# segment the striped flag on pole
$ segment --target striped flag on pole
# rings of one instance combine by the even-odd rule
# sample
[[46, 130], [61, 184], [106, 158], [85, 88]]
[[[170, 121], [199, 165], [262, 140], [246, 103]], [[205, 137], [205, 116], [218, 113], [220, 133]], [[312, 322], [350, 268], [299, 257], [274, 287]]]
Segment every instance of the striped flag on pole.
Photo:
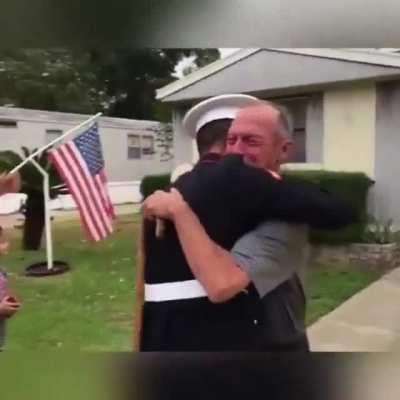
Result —
[[115, 217], [114, 208], [109, 197], [105, 172], [105, 167], [97, 122], [86, 131], [72, 140], [51, 151], [50, 158], [69, 190], [79, 209], [81, 220], [90, 239], [94, 241], [98, 241], [103, 239], [113, 232], [113, 226], [112, 221]]

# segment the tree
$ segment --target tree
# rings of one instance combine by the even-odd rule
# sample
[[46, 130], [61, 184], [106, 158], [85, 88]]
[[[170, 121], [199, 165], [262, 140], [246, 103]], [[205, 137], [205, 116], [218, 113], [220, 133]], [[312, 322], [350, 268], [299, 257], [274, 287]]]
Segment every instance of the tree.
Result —
[[192, 58], [193, 56], [193, 60], [190, 64], [183, 68], [182, 73], [185, 76], [214, 61], [219, 58], [219, 51], [215, 49], [208, 49], [207, 51], [203, 51], [197, 52], [195, 48], [191, 55]]
[[[39, 250], [45, 222], [45, 204], [43, 190], [43, 177], [33, 164], [27, 163], [20, 169], [21, 181], [21, 188], [20, 192], [26, 194], [27, 198], [25, 206], [25, 219], [23, 237], [23, 248], [27, 250]], [[62, 182], [55, 168], [50, 162], [48, 158], [48, 151], [44, 151], [39, 155], [35, 157], [35, 161], [47, 172], [49, 173], [50, 197], [55, 198], [58, 194], [60, 189], [55, 189], [54, 186], [60, 185]], [[23, 157], [12, 151], [6, 151], [0, 152], [0, 171], [9, 171], [19, 164], [37, 149], [31, 151], [24, 147], [22, 149]]]
[[108, 116], [141, 119], [157, 119], [163, 122], [171, 122], [171, 112], [167, 106], [155, 101], [155, 90], [171, 82], [176, 79], [173, 75], [176, 65], [183, 57], [196, 56], [195, 63], [200, 66], [217, 59], [219, 55], [218, 49], [129, 49], [125, 48], [108, 52], [91, 51], [92, 62], [98, 66], [100, 81], [105, 82], [107, 87], [107, 94], [111, 99]]
[[156, 141], [157, 147], [161, 149], [160, 157], [161, 161], [170, 161], [173, 157], [173, 131], [171, 123], [161, 123], [159, 127], [153, 130], [156, 134]]
[[195, 65], [202, 66], [217, 59], [219, 55], [218, 49], [133, 49], [129, 48], [110, 50], [75, 50], [60, 48], [58, 49], [23, 49], [0, 52], [0, 106], [11, 105], [16, 107], [91, 114], [101, 111], [107, 116], [140, 119], [157, 119], [161, 116], [161, 122], [170, 122], [171, 113], [167, 105], [155, 102], [155, 90], [177, 79], [172, 75], [179, 60], [185, 57], [195, 56]]
[[29, 49], [8, 51], [0, 53], [0, 105], [8, 105], [17, 107], [79, 113], [93, 113], [106, 110], [109, 102], [105, 92], [106, 87], [99, 82], [96, 67], [91, 63], [90, 56], [87, 52], [72, 51], [64, 49]]

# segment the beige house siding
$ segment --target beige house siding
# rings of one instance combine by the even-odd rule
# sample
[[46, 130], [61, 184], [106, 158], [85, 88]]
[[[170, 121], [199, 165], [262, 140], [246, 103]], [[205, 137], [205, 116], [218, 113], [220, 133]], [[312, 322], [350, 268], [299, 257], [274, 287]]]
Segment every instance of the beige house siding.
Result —
[[325, 169], [343, 171], [362, 171], [372, 178], [374, 177], [375, 153], [375, 132], [376, 110], [376, 89], [374, 83], [361, 84], [346, 87], [331, 89], [325, 91], [323, 100], [324, 112], [324, 123], [323, 162]]
[[[128, 159], [128, 135], [151, 136], [157, 138], [152, 129], [158, 126], [158, 122], [150, 121], [123, 120], [105, 117], [101, 117], [99, 121], [99, 131], [101, 138], [107, 175], [110, 182], [141, 180], [145, 175], [171, 172], [173, 165], [173, 160], [161, 161], [161, 149], [154, 143], [155, 155], [141, 155], [141, 159]], [[25, 146], [29, 149], [39, 148], [47, 144], [46, 129], [60, 130], [64, 133], [89, 117], [66, 113], [56, 113], [22, 109], [18, 110], [13, 109], [9, 110], [2, 108], [0, 115], [1, 119], [13, 120], [17, 122], [17, 127], [0, 127], [0, 151], [9, 150], [21, 153], [21, 147]], [[73, 139], [79, 132], [69, 137], [65, 140]]]
[[394, 230], [400, 230], [400, 163], [399, 159], [400, 143], [400, 81], [386, 82], [377, 84], [377, 109], [376, 132], [375, 185], [372, 193], [371, 210], [377, 218], [382, 221], [386, 221], [391, 218], [394, 220]]

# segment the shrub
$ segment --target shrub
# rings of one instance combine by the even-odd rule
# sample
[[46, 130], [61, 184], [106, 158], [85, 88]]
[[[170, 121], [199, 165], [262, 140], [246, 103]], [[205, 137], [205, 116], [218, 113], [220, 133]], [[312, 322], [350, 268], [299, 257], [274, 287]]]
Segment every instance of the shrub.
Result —
[[393, 219], [389, 219], [385, 221], [378, 221], [374, 216], [369, 216], [369, 220], [365, 229], [363, 237], [363, 242], [368, 243], [385, 244], [392, 243], [394, 240], [393, 223]]
[[[311, 230], [310, 236], [311, 242], [330, 244], [335, 244], [355, 242], [360, 242], [364, 241], [365, 231], [368, 224], [367, 203], [368, 190], [374, 182], [363, 173], [322, 171], [286, 171], [282, 174], [287, 182], [300, 183], [305, 181], [313, 183], [335, 195], [347, 202], [355, 209], [359, 217], [359, 221], [341, 230], [331, 232], [319, 230]], [[170, 183], [170, 174], [161, 174], [157, 175], [151, 175], [144, 177], [141, 183], [140, 188], [141, 193], [144, 198], [153, 193], [154, 191], [167, 188]]]
[[367, 204], [368, 191], [374, 182], [365, 173], [351, 172], [342, 172], [324, 171], [285, 171], [283, 175], [286, 180], [294, 182], [307, 181], [316, 184], [323, 189], [342, 199], [355, 209], [359, 218], [359, 221], [341, 230], [331, 232], [319, 230], [311, 230], [310, 238], [312, 242], [330, 244], [337, 244], [363, 241], [364, 233], [368, 223]]
[[161, 190], [166, 188], [169, 186], [170, 182], [170, 174], [160, 174], [156, 175], [149, 175], [144, 177], [141, 182], [140, 187], [140, 191], [143, 197], [144, 198], [145, 198], [150, 195], [157, 190]]

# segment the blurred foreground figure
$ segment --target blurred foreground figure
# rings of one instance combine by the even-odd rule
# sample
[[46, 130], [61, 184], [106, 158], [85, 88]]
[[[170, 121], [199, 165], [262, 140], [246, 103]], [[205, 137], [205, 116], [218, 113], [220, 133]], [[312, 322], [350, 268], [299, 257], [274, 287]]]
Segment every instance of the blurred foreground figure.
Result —
[[[7, 319], [13, 316], [21, 307], [21, 304], [9, 291], [7, 283], [7, 275], [0, 265], [0, 352], [5, 344], [5, 337], [6, 323]], [[14, 193], [19, 191], [21, 184], [20, 176], [18, 173], [14, 174], [0, 173], [0, 196], [9, 193]], [[0, 256], [8, 254], [9, 246], [9, 241], [4, 236], [2, 228], [0, 226]]]
[[6, 173], [2, 172], [4, 173], [0, 173], [0, 196], [5, 194], [8, 193], [15, 193], [19, 191], [20, 189], [21, 183], [21, 179], [19, 174], [18, 173], [10, 174]]

